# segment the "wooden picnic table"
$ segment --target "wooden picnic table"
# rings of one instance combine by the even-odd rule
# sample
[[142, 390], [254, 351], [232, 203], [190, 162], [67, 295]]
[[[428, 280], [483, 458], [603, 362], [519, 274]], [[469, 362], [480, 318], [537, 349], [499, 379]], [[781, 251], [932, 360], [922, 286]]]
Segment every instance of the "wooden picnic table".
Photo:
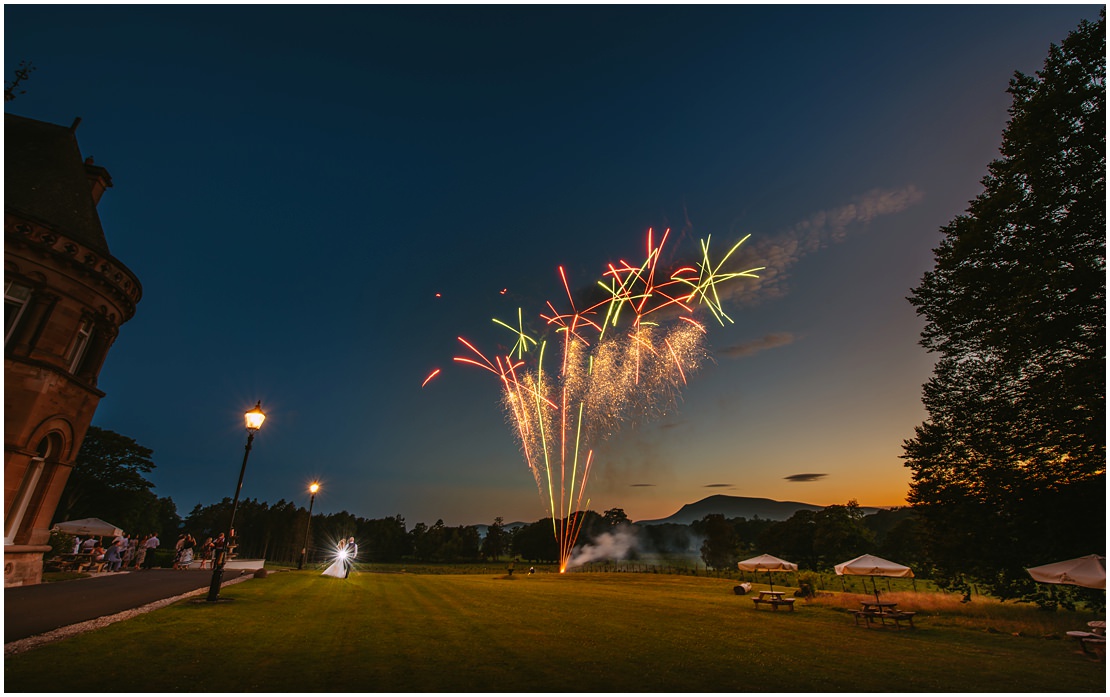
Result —
[[897, 610], [897, 602], [881, 601], [861, 601], [861, 610], [854, 612], [856, 624], [860, 624], [860, 620], [864, 620], [869, 628], [876, 621], [881, 626], [886, 626], [887, 620], [891, 620], [897, 629], [901, 629], [901, 622], [905, 621], [909, 624], [910, 628], [914, 628], [913, 619], [916, 613]]
[[1084, 653], [1097, 656], [1100, 651], [1104, 653], [1106, 640], [1105, 629], [1105, 621], [1091, 621], [1087, 623], [1091, 631], [1070, 631], [1066, 632], [1067, 636], [1078, 640]]
[[795, 600], [794, 598], [785, 598], [785, 591], [768, 591], [760, 590], [758, 598], [752, 599], [756, 609], [762, 604], [766, 604], [771, 606], [772, 610], [777, 610], [778, 607], [783, 606], [787, 607], [793, 612]]
[[85, 564], [92, 563], [94, 555], [83, 553], [74, 554], [70, 553], [61, 555], [46, 562], [47, 566], [60, 571], [68, 571], [78, 569]]

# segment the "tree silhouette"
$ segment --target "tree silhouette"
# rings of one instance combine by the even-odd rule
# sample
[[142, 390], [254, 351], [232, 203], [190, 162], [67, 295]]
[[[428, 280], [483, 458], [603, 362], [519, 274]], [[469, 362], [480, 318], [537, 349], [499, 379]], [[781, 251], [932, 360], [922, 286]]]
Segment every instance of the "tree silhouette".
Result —
[[495, 518], [494, 522], [487, 529], [487, 533], [481, 544], [481, 554], [488, 559], [495, 560], [502, 555], [505, 544], [504, 520], [501, 516]]
[[25, 60], [20, 62], [18, 68], [14, 71], [15, 79], [10, 82], [5, 81], [5, 86], [4, 97], [6, 102], [15, 99], [17, 95], [25, 94], [26, 90], [17, 90], [18, 86], [25, 80], [29, 79], [30, 73], [36, 69], [31, 62]]
[[731, 568], [738, 560], [738, 552], [740, 544], [739, 538], [732, 524], [721, 514], [709, 514], [691, 526], [696, 532], [706, 536], [700, 548], [701, 557], [708, 567], [719, 569]]
[[990, 163], [983, 190], [966, 211], [942, 229], [946, 237], [935, 251], [936, 262], [909, 299], [926, 321], [921, 344], [941, 356], [923, 393], [928, 419], [905, 444], [906, 466], [913, 470], [909, 500], [925, 518], [930, 552], [943, 575], [955, 584], [962, 573], [985, 584], [1004, 597], [1018, 595], [1031, 584], [1022, 567], [1103, 550], [1104, 526], [1080, 523], [1082, 515], [1102, 520], [1105, 512], [1105, 8], [1098, 22], [1083, 21], [1059, 46], [1052, 45], [1042, 70], [1032, 76], [1016, 73], [1008, 88], [1013, 100], [998, 159]]
[[154, 485], [142, 475], [154, 470], [153, 451], [139, 444], [134, 439], [90, 425], [64, 488], [54, 518], [55, 522], [90, 517], [100, 518], [118, 526], [128, 533], [150, 531], [145, 529], [161, 524], [161, 506], [152, 490]]

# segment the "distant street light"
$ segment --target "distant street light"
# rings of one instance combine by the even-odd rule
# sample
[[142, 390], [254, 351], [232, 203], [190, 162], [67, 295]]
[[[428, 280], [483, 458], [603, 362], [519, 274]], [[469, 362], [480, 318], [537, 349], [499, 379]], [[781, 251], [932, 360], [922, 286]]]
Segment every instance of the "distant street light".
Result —
[[298, 570], [302, 569], [306, 561], [307, 547], [311, 522], [312, 512], [315, 496], [320, 487], [319, 482], [313, 482], [309, 488], [311, 494], [305, 538], [301, 556], [298, 565]]
[[219, 600], [219, 593], [222, 582], [223, 570], [228, 554], [235, 546], [235, 538], [234, 523], [248, 458], [255, 433], [260, 429], [266, 417], [260, 407], [260, 400], [253, 409], [244, 414], [246, 430], [248, 434], [244, 456], [235, 493], [226, 540], [223, 547], [214, 550], [214, 556], [213, 571], [207, 601], [212, 602]]

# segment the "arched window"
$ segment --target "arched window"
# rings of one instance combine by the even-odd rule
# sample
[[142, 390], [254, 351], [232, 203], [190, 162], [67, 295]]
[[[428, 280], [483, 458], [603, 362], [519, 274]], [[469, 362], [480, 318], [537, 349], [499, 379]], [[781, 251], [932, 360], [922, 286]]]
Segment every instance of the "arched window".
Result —
[[21, 484], [8, 512], [5, 522], [5, 530], [4, 545], [13, 544], [34, 501], [48, 461], [55, 460], [60, 454], [63, 442], [61, 436], [56, 432], [50, 432], [42, 439], [29, 463]]

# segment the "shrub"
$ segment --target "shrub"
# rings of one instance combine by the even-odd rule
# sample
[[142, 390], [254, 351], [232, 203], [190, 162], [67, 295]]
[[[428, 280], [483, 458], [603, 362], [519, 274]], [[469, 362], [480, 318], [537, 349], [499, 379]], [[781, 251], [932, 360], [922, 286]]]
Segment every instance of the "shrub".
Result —
[[812, 598], [816, 596], [816, 590], [819, 586], [820, 582], [820, 576], [815, 573], [804, 572], [797, 574], [799, 590], [795, 594], [796, 597]]
[[[176, 550], [167, 548], [157, 548], [152, 550], [148, 550], [146, 559], [143, 566], [150, 566], [160, 568], [168, 568], [173, 566], [173, 562], [176, 555]], [[153, 562], [149, 562], [152, 554], [154, 558]]]
[[52, 548], [51, 556], [56, 556], [72, 552], [75, 539], [74, 535], [60, 531], [53, 528], [50, 532], [49, 543]]

